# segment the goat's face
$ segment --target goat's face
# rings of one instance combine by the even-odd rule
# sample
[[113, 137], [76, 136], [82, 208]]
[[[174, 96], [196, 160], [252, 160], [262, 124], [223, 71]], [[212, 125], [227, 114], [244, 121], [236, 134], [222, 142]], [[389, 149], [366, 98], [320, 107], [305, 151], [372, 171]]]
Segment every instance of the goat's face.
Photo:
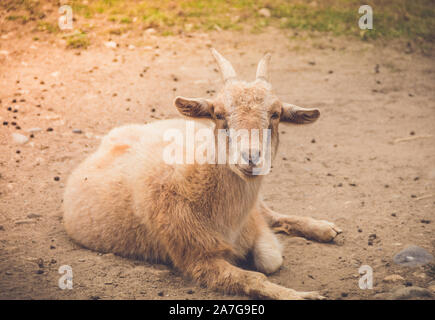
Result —
[[[226, 132], [229, 137], [230, 146], [236, 144], [235, 148], [240, 156], [235, 163], [230, 164], [230, 168], [241, 177], [249, 177], [263, 174], [265, 166], [270, 166], [270, 162], [275, 156], [279, 140], [279, 134], [278, 127], [280, 122], [307, 123], [313, 122], [319, 117], [320, 113], [318, 109], [307, 109], [281, 102], [277, 96], [273, 93], [271, 85], [268, 80], [268, 66], [271, 54], [266, 54], [264, 58], [259, 62], [256, 80], [250, 83], [238, 80], [234, 70], [229, 62], [213, 49], [213, 53], [219, 65], [225, 83], [223, 88], [214, 99], [205, 99], [201, 98], [193, 99], [177, 97], [174, 103], [181, 114], [191, 117], [204, 117], [212, 119], [215, 123], [215, 133]], [[240, 143], [247, 136], [247, 143]], [[225, 152], [230, 152], [228, 147]]]

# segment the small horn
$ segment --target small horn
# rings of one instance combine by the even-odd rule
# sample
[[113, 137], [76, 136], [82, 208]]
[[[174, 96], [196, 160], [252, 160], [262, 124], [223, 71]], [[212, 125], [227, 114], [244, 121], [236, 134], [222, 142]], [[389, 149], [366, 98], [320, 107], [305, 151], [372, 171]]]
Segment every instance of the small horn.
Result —
[[271, 55], [270, 53], [266, 53], [263, 58], [262, 58], [258, 64], [256, 76], [257, 79], [261, 79], [266, 81], [269, 82], [269, 65], [271, 57]]
[[223, 57], [218, 51], [213, 48], [211, 49], [212, 53], [219, 67], [224, 82], [227, 82], [228, 80], [236, 78], [236, 73], [230, 62]]

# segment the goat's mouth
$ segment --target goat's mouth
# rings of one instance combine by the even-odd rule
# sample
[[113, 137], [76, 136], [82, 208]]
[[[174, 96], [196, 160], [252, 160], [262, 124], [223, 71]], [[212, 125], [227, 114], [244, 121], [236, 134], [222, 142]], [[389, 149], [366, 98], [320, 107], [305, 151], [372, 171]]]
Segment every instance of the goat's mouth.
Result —
[[236, 165], [235, 166], [237, 171], [238, 171], [244, 175], [245, 176], [249, 176], [249, 177], [253, 176], [257, 176], [258, 174], [257, 175], [258, 167], [257, 170], [255, 166]]

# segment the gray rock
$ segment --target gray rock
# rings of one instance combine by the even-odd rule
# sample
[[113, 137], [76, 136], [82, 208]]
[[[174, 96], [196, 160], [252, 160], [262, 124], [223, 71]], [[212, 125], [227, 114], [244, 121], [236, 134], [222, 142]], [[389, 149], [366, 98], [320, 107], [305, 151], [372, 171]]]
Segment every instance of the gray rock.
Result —
[[424, 249], [417, 246], [413, 245], [408, 247], [396, 254], [393, 258], [393, 260], [396, 264], [408, 267], [414, 267], [426, 264], [430, 262], [434, 259], [433, 255], [428, 252]]
[[430, 298], [432, 297], [432, 293], [428, 290], [424, 288], [416, 287], [412, 286], [410, 287], [402, 287], [398, 288], [392, 293], [391, 298], [395, 300], [420, 299], [418, 298]]

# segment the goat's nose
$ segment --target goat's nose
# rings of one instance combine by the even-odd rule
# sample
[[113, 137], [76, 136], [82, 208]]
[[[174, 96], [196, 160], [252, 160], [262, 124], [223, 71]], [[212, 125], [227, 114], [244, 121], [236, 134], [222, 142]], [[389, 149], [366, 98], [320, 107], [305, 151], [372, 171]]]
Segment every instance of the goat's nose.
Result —
[[254, 166], [258, 164], [260, 159], [260, 151], [257, 149], [252, 149], [251, 151], [247, 150], [241, 152], [241, 155], [244, 161], [246, 161], [250, 166]]

